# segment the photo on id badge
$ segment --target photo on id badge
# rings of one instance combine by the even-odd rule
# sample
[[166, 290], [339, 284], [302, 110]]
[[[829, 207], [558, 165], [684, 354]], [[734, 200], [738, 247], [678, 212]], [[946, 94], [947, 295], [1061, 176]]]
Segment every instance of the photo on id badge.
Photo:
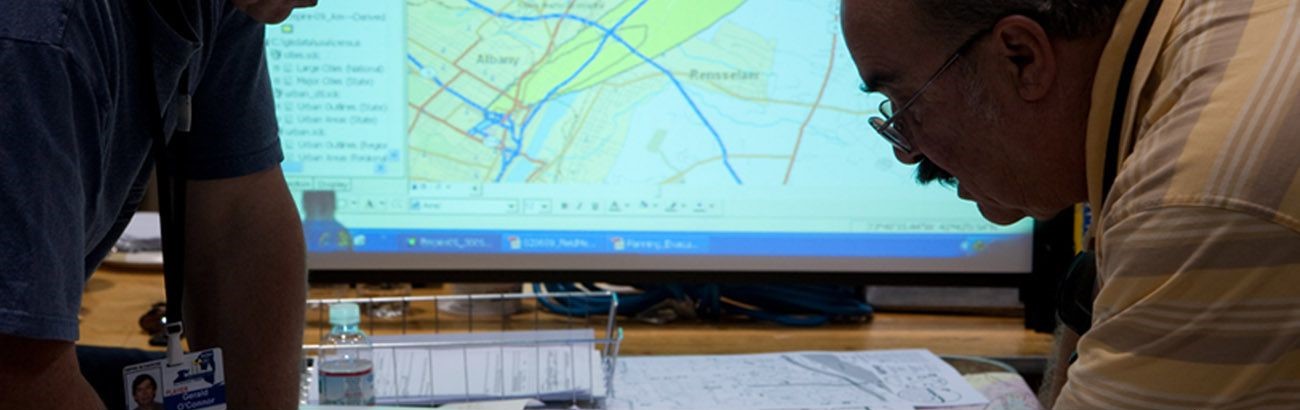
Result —
[[143, 363], [143, 366], [127, 368], [124, 373], [126, 408], [130, 410], [163, 410], [161, 382], [161, 367], [158, 362]]

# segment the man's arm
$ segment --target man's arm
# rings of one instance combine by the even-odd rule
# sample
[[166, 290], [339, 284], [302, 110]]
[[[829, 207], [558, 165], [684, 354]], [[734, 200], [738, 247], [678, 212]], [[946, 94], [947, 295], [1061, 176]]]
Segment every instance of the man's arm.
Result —
[[299, 374], [306, 291], [306, 276], [303, 235], [297, 212], [279, 166], [272, 169], [241, 177], [189, 182], [187, 187], [185, 305], [184, 314], [191, 350], [222, 347], [225, 360], [229, 404], [232, 409], [288, 409], [297, 407], [300, 383]]
[[0, 0], [0, 93], [0, 329], [0, 409], [102, 409], [104, 405], [79, 370], [74, 343], [78, 336], [77, 312], [85, 277], [87, 188], [82, 182], [84, 158], [99, 163], [101, 111], [109, 102], [102, 71], [92, 70], [63, 42], [102, 34], [85, 25], [87, 17], [80, 14], [89, 2], [63, 3]]
[[39, 340], [0, 335], [0, 409], [24, 408], [73, 409], [103, 409], [104, 405], [89, 383], [81, 376], [73, 342], [63, 341]]
[[1077, 360], [1069, 369], [1069, 376], [1055, 409], [1123, 409], [1294, 408], [1300, 386], [1300, 269], [1300, 233], [1273, 220], [1246, 213], [1199, 206], [1174, 206], [1138, 212], [1108, 225], [1100, 243], [1099, 275], [1103, 284], [1095, 302], [1093, 328], [1079, 339]]

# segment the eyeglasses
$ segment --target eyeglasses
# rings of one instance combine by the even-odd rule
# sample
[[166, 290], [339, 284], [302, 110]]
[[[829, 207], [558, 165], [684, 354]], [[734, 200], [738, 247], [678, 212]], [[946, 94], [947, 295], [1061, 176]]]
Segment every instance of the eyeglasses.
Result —
[[945, 72], [979, 39], [991, 32], [991, 29], [985, 29], [970, 36], [952, 55], [898, 110], [894, 110], [894, 105], [888, 97], [880, 104], [879, 111], [884, 117], [870, 117], [868, 121], [878, 134], [891, 143], [894, 148], [905, 153], [911, 153], [913, 148], [910, 142], [899, 129], [899, 125], [896, 121], [902, 113], [912, 106], [927, 89]]

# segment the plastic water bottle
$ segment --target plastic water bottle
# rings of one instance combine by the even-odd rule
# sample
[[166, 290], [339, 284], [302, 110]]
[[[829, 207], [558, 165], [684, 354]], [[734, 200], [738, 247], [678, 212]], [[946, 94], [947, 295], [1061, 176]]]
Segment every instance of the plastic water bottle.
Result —
[[337, 348], [321, 350], [319, 359], [320, 403], [324, 405], [374, 405], [373, 345], [367, 335], [359, 329], [360, 317], [358, 305], [353, 303], [331, 304], [329, 318], [332, 329], [322, 340], [322, 346], [333, 346]]

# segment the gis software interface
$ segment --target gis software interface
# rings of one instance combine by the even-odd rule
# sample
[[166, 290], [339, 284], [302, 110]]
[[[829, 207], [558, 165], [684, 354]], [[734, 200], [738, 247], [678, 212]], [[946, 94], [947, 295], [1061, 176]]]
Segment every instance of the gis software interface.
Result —
[[876, 114], [881, 97], [866, 95], [839, 30], [838, 2], [792, 0], [388, 0], [323, 2], [267, 29], [267, 65], [271, 74], [285, 156], [283, 168], [302, 212], [313, 268], [424, 268], [792, 269], [838, 271], [923, 271], [1028, 272], [1033, 222], [1000, 227], [984, 221], [973, 204], [958, 199], [950, 187], [917, 185], [913, 169], [895, 161], [890, 146], [871, 129], [866, 118]]

